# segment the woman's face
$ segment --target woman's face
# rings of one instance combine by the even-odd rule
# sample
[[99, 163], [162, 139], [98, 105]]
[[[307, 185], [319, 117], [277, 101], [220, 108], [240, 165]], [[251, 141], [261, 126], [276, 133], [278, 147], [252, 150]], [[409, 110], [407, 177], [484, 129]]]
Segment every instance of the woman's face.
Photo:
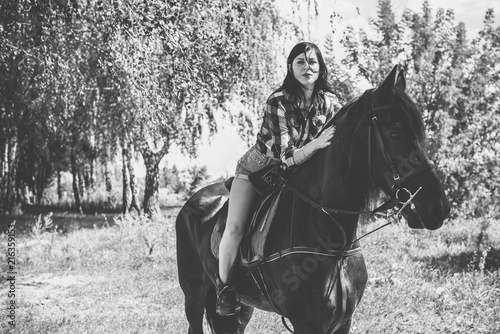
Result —
[[291, 66], [292, 72], [294, 76], [304, 88], [309, 89], [313, 89], [315, 83], [319, 76], [320, 67], [316, 53], [314, 50], [310, 50], [298, 55], [293, 61]]

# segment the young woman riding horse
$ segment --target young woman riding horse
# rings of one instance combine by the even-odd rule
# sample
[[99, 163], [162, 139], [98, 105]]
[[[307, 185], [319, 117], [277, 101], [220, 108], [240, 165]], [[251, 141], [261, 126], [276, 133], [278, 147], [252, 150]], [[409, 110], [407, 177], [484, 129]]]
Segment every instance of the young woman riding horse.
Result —
[[287, 59], [288, 71], [283, 83], [268, 99], [261, 129], [257, 136], [257, 143], [238, 161], [234, 180], [231, 187], [227, 224], [219, 247], [219, 275], [217, 279], [218, 298], [217, 303], [217, 314], [229, 317], [239, 311], [237, 292], [229, 285], [231, 273], [246, 226], [248, 222], [253, 202], [256, 196], [256, 191], [248, 179], [248, 174], [282, 162], [289, 166], [303, 163], [316, 151], [329, 145], [335, 131], [334, 126], [317, 135], [340, 107], [327, 80], [328, 75], [326, 66], [319, 48], [315, 44], [304, 42], [296, 45], [291, 51]]
[[[311, 152], [314, 144], [295, 147], [294, 153], [287, 156], [285, 146], [279, 151], [296, 163], [303, 161], [283, 185], [274, 218], [270, 223], [262, 259], [252, 268], [234, 266], [231, 280], [241, 299], [241, 311], [231, 316], [220, 316], [216, 311], [216, 290], [219, 262], [214, 253], [214, 228], [223, 224], [228, 210], [226, 202], [230, 194], [223, 181], [201, 189], [190, 198], [181, 209], [176, 221], [177, 259], [179, 282], [185, 297], [185, 314], [189, 325], [188, 334], [203, 334], [203, 315], [214, 334], [243, 334], [255, 308], [276, 313], [290, 322], [296, 334], [348, 334], [353, 314], [362, 297], [367, 281], [367, 271], [358, 236], [358, 219], [361, 214], [374, 211], [366, 209], [368, 199], [377, 194], [372, 189], [382, 190], [390, 200], [382, 208], [395, 205], [407, 219], [409, 227], [433, 230], [441, 227], [450, 210], [450, 204], [436, 173], [434, 164], [427, 157], [425, 127], [420, 110], [406, 93], [404, 72], [397, 65], [377, 89], [370, 89], [335, 113], [335, 109], [317, 109], [317, 119], [326, 118], [319, 135], [336, 127], [335, 136], [325, 136], [324, 143], [329, 142], [323, 149], [319, 149], [306, 160], [301, 158]], [[315, 97], [327, 105], [329, 93], [319, 93], [319, 78], [314, 87], [318, 92]], [[300, 138], [300, 132], [294, 127], [289, 129], [290, 138]], [[300, 54], [312, 58], [303, 48], [293, 57], [292, 62]], [[283, 97], [281, 103], [285, 107], [289, 102]], [[284, 127], [292, 120], [285, 117]], [[292, 74], [298, 75], [291, 62]], [[271, 115], [269, 120], [278, 118]]]

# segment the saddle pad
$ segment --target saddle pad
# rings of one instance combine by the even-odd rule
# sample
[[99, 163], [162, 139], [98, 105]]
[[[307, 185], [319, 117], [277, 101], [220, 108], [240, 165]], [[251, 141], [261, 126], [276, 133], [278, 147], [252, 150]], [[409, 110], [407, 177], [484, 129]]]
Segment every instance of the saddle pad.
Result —
[[199, 221], [203, 224], [208, 223], [220, 210], [227, 201], [229, 196], [229, 193], [224, 182], [219, 182], [203, 188], [194, 194], [183, 206], [179, 214], [182, 214], [187, 220], [191, 216], [196, 216]]
[[[257, 207], [243, 241], [240, 247], [241, 264], [246, 265], [259, 260], [263, 258], [265, 242], [273, 219], [275, 215], [281, 193], [281, 191], [278, 193], [270, 194], [260, 201], [259, 205]], [[227, 205], [223, 205], [225, 206], [219, 211], [219, 215], [211, 236], [211, 249], [214, 256], [218, 258], [220, 240], [224, 231], [227, 218]]]
[[225, 227], [226, 222], [227, 218], [228, 208], [227, 202], [221, 209], [217, 218], [217, 222], [216, 222], [212, 231], [211, 239], [210, 240], [212, 253], [215, 258], [219, 259], [219, 247]]

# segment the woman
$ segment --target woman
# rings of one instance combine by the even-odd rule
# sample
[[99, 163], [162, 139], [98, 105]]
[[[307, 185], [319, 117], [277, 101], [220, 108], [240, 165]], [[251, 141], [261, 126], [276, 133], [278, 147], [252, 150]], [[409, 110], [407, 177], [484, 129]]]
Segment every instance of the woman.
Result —
[[314, 152], [329, 145], [335, 131], [334, 127], [327, 129], [317, 136], [323, 125], [330, 120], [340, 107], [328, 83], [326, 66], [319, 48], [313, 43], [303, 42], [296, 45], [291, 51], [287, 59], [288, 71], [283, 83], [268, 99], [262, 126], [258, 134], [256, 143], [238, 162], [230, 193], [227, 224], [219, 247], [219, 274], [216, 285], [218, 294], [216, 311], [220, 315], [228, 316], [237, 313], [240, 309], [237, 292], [228, 285], [232, 270], [245, 229], [256, 192], [248, 179], [248, 175], [268, 166], [283, 162], [288, 166], [300, 164], [307, 160]]

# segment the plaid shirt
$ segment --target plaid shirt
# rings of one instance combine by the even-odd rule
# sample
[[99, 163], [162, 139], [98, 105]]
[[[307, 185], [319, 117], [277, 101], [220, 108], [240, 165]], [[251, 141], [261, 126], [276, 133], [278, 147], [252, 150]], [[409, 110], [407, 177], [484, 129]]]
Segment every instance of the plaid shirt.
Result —
[[280, 91], [275, 93], [267, 100], [265, 112], [262, 125], [257, 137], [257, 148], [268, 156], [282, 161], [288, 166], [296, 165], [292, 155], [296, 149], [300, 148], [310, 141], [315, 138], [324, 125], [338, 112], [341, 107], [336, 97], [332, 93], [320, 91], [310, 110], [301, 109], [297, 106], [298, 99], [285, 91]]

